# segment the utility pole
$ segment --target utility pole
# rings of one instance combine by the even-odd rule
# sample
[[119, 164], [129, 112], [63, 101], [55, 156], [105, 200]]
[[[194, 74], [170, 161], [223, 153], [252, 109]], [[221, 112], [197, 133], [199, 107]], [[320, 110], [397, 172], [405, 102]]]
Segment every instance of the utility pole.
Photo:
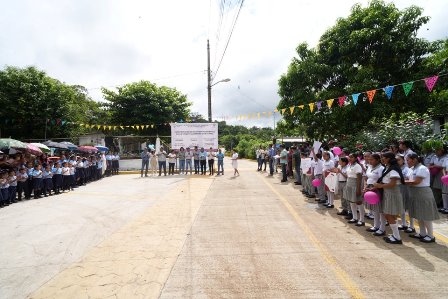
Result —
[[208, 121], [211, 122], [212, 122], [212, 118], [211, 101], [211, 79], [210, 60], [210, 51], [209, 40], [207, 40], [207, 65], [208, 79], [208, 83], [207, 87], [208, 91]]

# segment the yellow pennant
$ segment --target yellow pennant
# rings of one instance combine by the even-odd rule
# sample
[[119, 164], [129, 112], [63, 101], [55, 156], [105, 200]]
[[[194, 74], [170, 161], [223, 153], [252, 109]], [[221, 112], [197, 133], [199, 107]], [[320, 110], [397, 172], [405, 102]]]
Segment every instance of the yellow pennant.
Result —
[[312, 111], [313, 113], [315, 103], [311, 103], [309, 105], [311, 113]]
[[154, 128], [154, 124], [153, 125], [152, 123], [151, 128]]
[[146, 125], [146, 129], [148, 129], [150, 126], [151, 125]]
[[267, 112], [266, 114], [266, 112], [262, 112], [263, 117], [266, 117]]
[[137, 130], [141, 129], [140, 128], [140, 126], [138, 125], [136, 125]]
[[254, 119], [256, 118], [256, 114], [255, 112], [252, 116], [253, 120]]
[[107, 126], [105, 125], [103, 125], [103, 129], [106, 130]]
[[275, 107], [274, 112], [278, 112], [278, 109], [276, 108]]
[[113, 129], [116, 130], [118, 126], [114, 126]]
[[290, 109], [291, 116], [292, 115], [295, 107], [293, 106], [292, 106], [288, 109]]
[[258, 119], [260, 119], [260, 115], [262, 114], [258, 113], [257, 114]]
[[82, 123], [80, 123], [80, 126], [84, 126], [84, 124]]
[[329, 108], [331, 108], [334, 101], [334, 99], [329, 99], [328, 101], [327, 99], [327, 104]]
[[297, 106], [299, 107], [297, 108], [304, 109], [304, 105], [299, 105], [301, 106]]
[[88, 128], [90, 127], [89, 124], [85, 124], [85, 127]]
[[283, 115], [285, 114], [286, 108], [285, 108], [281, 109], [282, 116]]
[[134, 129], [135, 129], [135, 126], [129, 126]]
[[125, 127], [120, 125], [120, 128], [123, 129], [125, 129], [123, 128]]
[[112, 126], [108, 126], [109, 130], [113, 129], [112, 128]]

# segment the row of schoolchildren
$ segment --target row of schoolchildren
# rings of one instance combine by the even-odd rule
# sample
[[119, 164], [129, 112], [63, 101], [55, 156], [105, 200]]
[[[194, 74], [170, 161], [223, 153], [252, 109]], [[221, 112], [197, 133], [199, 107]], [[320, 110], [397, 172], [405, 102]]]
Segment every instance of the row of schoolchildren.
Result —
[[[367, 152], [363, 155], [343, 151], [339, 156], [335, 156], [330, 150], [322, 153], [310, 154], [312, 160], [309, 170], [303, 170], [302, 175], [303, 193], [310, 198], [314, 198], [316, 193], [312, 181], [316, 179], [320, 180], [320, 184], [317, 188], [317, 201], [328, 208], [334, 208], [335, 194], [340, 196], [343, 208], [337, 214], [345, 217], [349, 223], [359, 227], [364, 226], [367, 213], [373, 221], [373, 226], [366, 230], [376, 236], [383, 236], [384, 241], [391, 244], [402, 244], [402, 237], [400, 231], [407, 233], [409, 237], [418, 239], [422, 242], [427, 243], [435, 242], [433, 230], [433, 221], [439, 219], [435, 197], [430, 185], [431, 175], [428, 167], [424, 165], [424, 158], [419, 156], [404, 145], [401, 153], [394, 153], [388, 149], [378, 153]], [[325, 190], [325, 177], [329, 172], [337, 173], [337, 184], [335, 192]], [[380, 199], [377, 204], [370, 204], [364, 201], [363, 194], [368, 191], [374, 191]], [[448, 172], [448, 158], [441, 172], [442, 173]], [[414, 218], [419, 222], [419, 230], [417, 234], [414, 225]], [[390, 226], [393, 234], [386, 236], [386, 226]], [[427, 166], [434, 168], [434, 160]], [[443, 185], [444, 192], [448, 194], [448, 188]], [[401, 219], [400, 226], [397, 222], [398, 215]], [[307, 159], [306, 155], [302, 153], [302, 158]], [[409, 215], [409, 223], [405, 216]]]
[[55, 162], [51, 161], [40, 163], [35, 163], [29, 162], [24, 165], [3, 171], [0, 175], [0, 208], [19, 201], [23, 198], [27, 200], [33, 197], [36, 199], [71, 190], [79, 186], [84, 185], [89, 182], [98, 180], [102, 178], [103, 160], [94, 156], [84, 158], [71, 156], [69, 161], [63, 154], [60, 160]]

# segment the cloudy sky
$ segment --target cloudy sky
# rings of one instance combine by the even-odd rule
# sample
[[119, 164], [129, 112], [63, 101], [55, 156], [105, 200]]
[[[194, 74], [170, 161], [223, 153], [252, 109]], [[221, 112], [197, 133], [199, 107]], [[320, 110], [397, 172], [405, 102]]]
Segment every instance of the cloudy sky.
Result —
[[[49, 75], [67, 83], [84, 85], [95, 100], [102, 100], [100, 87], [112, 87], [139, 80], [149, 80], [157, 84], [177, 88], [193, 102], [192, 110], [207, 117], [207, 62], [206, 41], [210, 38], [212, 71], [216, 71], [238, 9], [239, 0], [195, 0], [191, 1], [177, 0], [154, 1], [150, 0], [39, 0], [0, 0], [0, 68], [6, 65], [23, 66], [35, 65]], [[278, 102], [278, 80], [295, 54], [295, 47], [302, 41], [314, 47], [323, 32], [335, 23], [337, 18], [347, 16], [355, 2], [367, 5], [368, 1], [334, 0], [245, 0], [227, 49], [214, 82], [227, 78], [232, 81], [220, 83], [213, 87], [213, 118], [273, 110]], [[448, 0], [443, 0], [396, 0], [395, 4], [401, 9], [413, 4], [423, 7], [425, 15], [431, 16], [431, 20], [418, 34], [430, 40], [448, 37]], [[273, 126], [273, 118], [261, 120], [229, 122], [235, 124]]]

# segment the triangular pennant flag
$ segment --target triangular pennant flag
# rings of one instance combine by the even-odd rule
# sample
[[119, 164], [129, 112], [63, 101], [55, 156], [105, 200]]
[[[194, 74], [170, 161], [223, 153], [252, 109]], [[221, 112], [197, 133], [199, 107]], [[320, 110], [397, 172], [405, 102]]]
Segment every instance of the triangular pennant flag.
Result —
[[90, 125], [88, 124], [85, 125], [86, 128], [90, 128]]
[[271, 117], [272, 116], [272, 112], [270, 110], [268, 113], [268, 117]]
[[100, 129], [101, 125], [97, 125], [97, 129]]
[[265, 117], [267, 113], [266, 112], [262, 112], [263, 116]]
[[294, 108], [296, 107], [292, 106], [288, 109], [290, 109], [290, 113], [293, 114]]
[[308, 104], [311, 112], [313, 112], [314, 108], [315, 103], [314, 105], [314, 103], [310, 103]]
[[412, 89], [413, 85], [414, 82], [412, 80], [411, 82], [403, 83], [403, 89], [405, 93], [405, 94], [407, 97]]
[[153, 125], [152, 123], [151, 128], [154, 128], [154, 124]]
[[140, 126], [138, 125], [136, 125], [137, 130], [141, 129], [140, 128]]
[[299, 105], [298, 108], [303, 109], [304, 109], [304, 105]]
[[58, 125], [61, 123], [61, 119], [57, 119], [56, 122], [57, 126]]
[[366, 92], [370, 103], [372, 103], [374, 96], [376, 92], [376, 90], [371, 90]]
[[56, 124], [56, 120], [52, 119], [51, 122], [52, 125], [55, 125]]
[[329, 99], [328, 101], [327, 99], [327, 104], [329, 108], [331, 108], [333, 104], [334, 100], [335, 99]]
[[114, 130], [116, 130], [118, 126], [114, 126], [113, 129]]
[[260, 118], [260, 113], [257, 113], [257, 116], [259, 120]]
[[282, 115], [285, 113], [286, 109], [287, 108], [283, 108], [282, 110], [281, 108]]
[[62, 123], [61, 126], [63, 126], [68, 122], [64, 120], [60, 123]]
[[81, 126], [84, 126], [84, 124], [82, 123], [78, 124]]
[[429, 92], [431, 92], [438, 79], [438, 78], [437, 74], [436, 76], [430, 77], [424, 79], [426, 86]]
[[129, 126], [134, 129], [135, 129], [135, 126]]
[[355, 93], [357, 94], [352, 94], [352, 97], [354, 105], [355, 105], [357, 104], [360, 93]]
[[105, 125], [103, 125], [103, 129], [106, 130], [107, 128], [107, 126]]
[[148, 129], [150, 126], [151, 125], [146, 125], [146, 129]]
[[124, 126], [120, 126], [121, 129], [124, 129]]
[[386, 87], [382, 89], [385, 91], [386, 95], [390, 101], [394, 88], [394, 86], [386, 86]]
[[276, 108], [275, 107], [274, 112], [278, 112], [278, 109]]
[[340, 107], [344, 106], [346, 98], [346, 96], [343, 96], [338, 98], [338, 102]]
[[318, 101], [320, 102], [317, 102], [317, 106], [318, 112], [320, 110], [322, 105], [322, 101]]

